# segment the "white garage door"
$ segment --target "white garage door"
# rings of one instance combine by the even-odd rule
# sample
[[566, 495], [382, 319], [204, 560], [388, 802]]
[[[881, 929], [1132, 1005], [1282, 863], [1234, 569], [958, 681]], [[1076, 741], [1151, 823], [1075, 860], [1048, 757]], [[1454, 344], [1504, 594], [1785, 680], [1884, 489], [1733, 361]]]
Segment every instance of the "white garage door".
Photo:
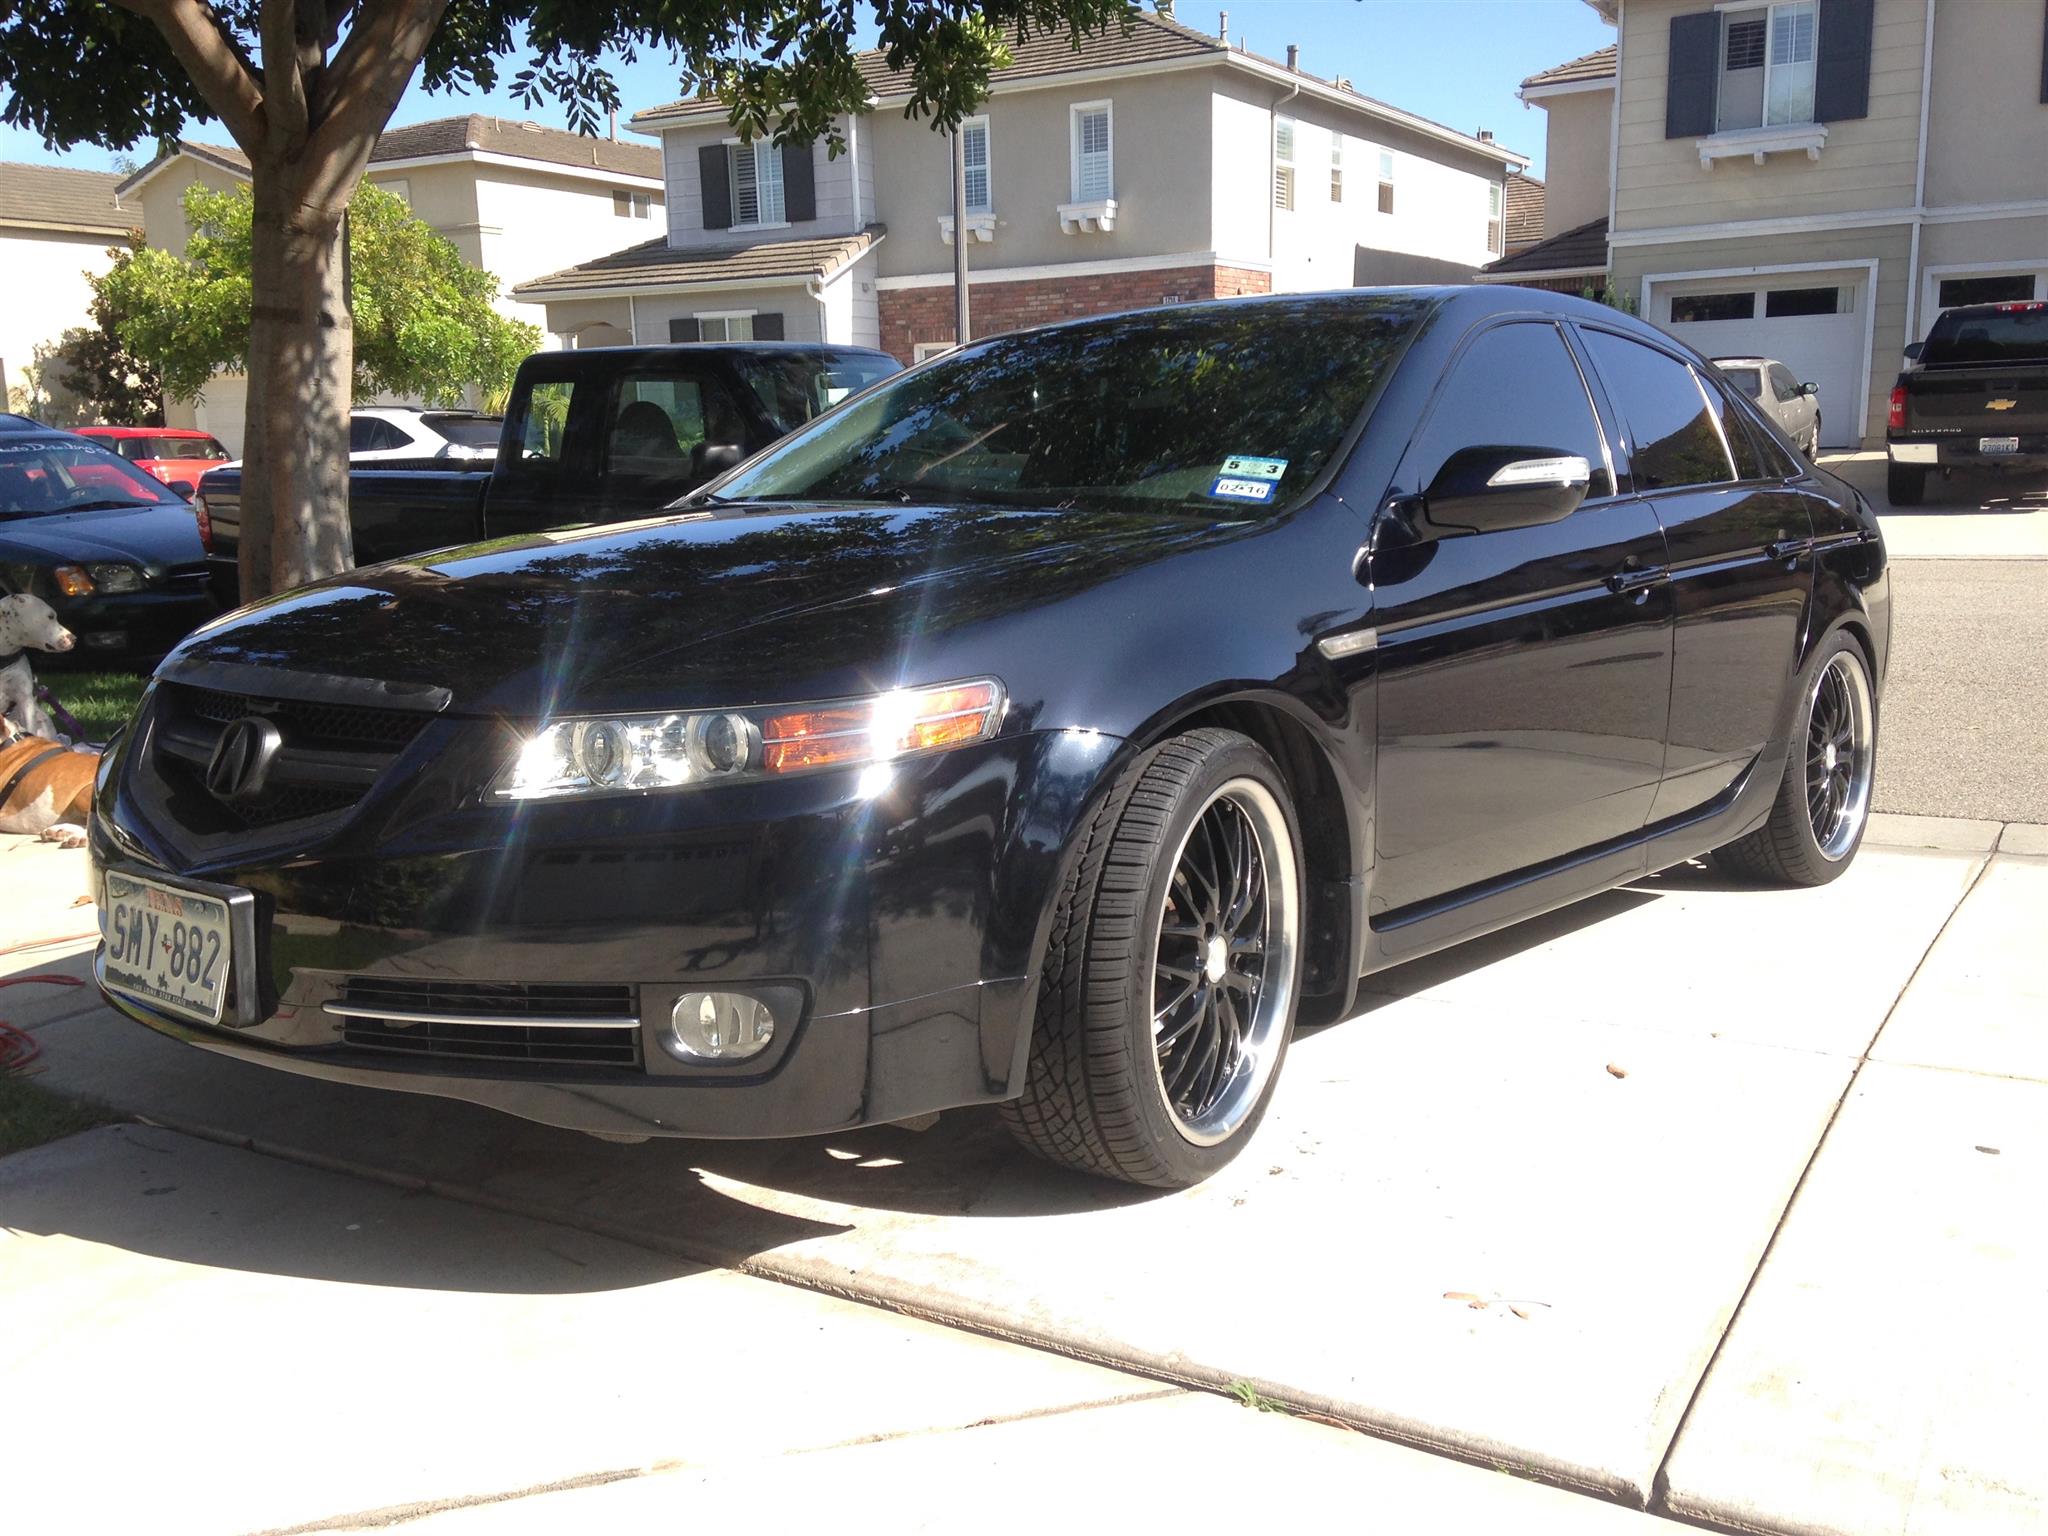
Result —
[[1824, 446], [1856, 447], [1862, 434], [1865, 403], [1863, 360], [1864, 273], [1805, 273], [1715, 281], [1695, 279], [1651, 284], [1651, 319], [1707, 356], [1758, 356], [1780, 360], [1801, 380], [1818, 384]]

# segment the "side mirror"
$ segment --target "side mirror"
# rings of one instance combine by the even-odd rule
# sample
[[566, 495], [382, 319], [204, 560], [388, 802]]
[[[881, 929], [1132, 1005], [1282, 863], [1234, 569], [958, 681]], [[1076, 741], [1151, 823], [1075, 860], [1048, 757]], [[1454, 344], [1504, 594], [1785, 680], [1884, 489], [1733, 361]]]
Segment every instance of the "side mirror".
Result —
[[1919, 360], [1924, 350], [1924, 342], [1917, 342], [1908, 343], [1902, 351], [1906, 359], [1913, 361]]
[[191, 501], [196, 493], [196, 487], [190, 483], [179, 481], [169, 482], [170, 488], [187, 501]]
[[1421, 531], [1435, 536], [1494, 531], [1553, 523], [1568, 517], [1587, 498], [1592, 472], [1588, 459], [1556, 449], [1533, 446], [1491, 445], [1465, 448], [1449, 457], [1422, 496]]
[[1810, 397], [1817, 397], [1819, 390], [1819, 384], [1809, 381], [1801, 384], [1801, 394]]

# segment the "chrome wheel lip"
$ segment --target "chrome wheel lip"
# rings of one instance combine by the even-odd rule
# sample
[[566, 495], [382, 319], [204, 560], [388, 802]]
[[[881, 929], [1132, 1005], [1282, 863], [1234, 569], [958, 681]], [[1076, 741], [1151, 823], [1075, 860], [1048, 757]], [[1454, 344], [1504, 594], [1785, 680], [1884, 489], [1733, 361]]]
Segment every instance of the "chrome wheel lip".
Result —
[[1841, 862], [1856, 847], [1869, 812], [1874, 769], [1875, 729], [1874, 701], [1867, 672], [1855, 654], [1845, 650], [1832, 655], [1815, 679], [1807, 700], [1805, 739], [1800, 746], [1805, 754], [1804, 780], [1809, 828], [1821, 857], [1831, 863]]
[[[1246, 1122], [1263, 1097], [1283, 1051], [1294, 1002], [1300, 901], [1297, 859], [1285, 814], [1275, 794], [1259, 781], [1246, 777], [1229, 780], [1214, 791], [1188, 824], [1167, 868], [1169, 876], [1152, 916], [1155, 936], [1148, 971], [1146, 1020], [1153, 1042], [1151, 1057], [1154, 1082], [1174, 1129], [1191, 1144], [1211, 1147], [1227, 1139]], [[1237, 1057], [1200, 1104], [1184, 1115], [1168, 1082], [1168, 1062], [1162, 1059], [1159, 983], [1168, 914], [1176, 909], [1172, 888], [1196, 834], [1220, 805], [1232, 806], [1251, 833], [1264, 887], [1257, 903], [1264, 934], [1261, 976], [1252, 996], [1251, 1017], [1236, 1040]], [[1205, 962], [1213, 952], [1206, 935], [1195, 954]], [[1196, 974], [1206, 976], [1211, 967], [1203, 963]]]

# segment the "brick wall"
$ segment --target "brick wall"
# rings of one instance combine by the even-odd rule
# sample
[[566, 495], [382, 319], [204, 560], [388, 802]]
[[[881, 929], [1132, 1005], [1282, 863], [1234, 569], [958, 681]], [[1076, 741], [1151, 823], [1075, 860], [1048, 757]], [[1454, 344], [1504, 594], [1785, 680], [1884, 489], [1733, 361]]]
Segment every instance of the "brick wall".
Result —
[[[973, 335], [982, 336], [1089, 315], [1161, 304], [1271, 292], [1271, 274], [1236, 268], [1206, 265], [1181, 268], [994, 282], [969, 281], [970, 321]], [[924, 287], [883, 290], [879, 295], [881, 347], [906, 363], [914, 360], [916, 344], [954, 341], [953, 288], [948, 283]]]

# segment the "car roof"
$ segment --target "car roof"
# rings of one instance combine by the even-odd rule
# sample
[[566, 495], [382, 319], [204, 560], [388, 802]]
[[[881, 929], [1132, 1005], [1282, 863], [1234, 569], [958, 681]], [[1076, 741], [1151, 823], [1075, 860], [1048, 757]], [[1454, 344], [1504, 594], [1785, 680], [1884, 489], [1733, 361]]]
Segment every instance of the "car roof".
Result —
[[12, 433], [33, 432], [46, 432], [55, 430], [30, 417], [14, 413], [0, 412], [0, 432]]
[[370, 405], [353, 407], [350, 414], [358, 416], [437, 416], [470, 417], [482, 419], [500, 419], [481, 412], [461, 407]]
[[137, 437], [163, 437], [185, 439], [208, 439], [214, 435], [203, 430], [160, 427], [121, 426], [111, 425], [90, 425], [77, 428], [78, 434], [86, 436]]

